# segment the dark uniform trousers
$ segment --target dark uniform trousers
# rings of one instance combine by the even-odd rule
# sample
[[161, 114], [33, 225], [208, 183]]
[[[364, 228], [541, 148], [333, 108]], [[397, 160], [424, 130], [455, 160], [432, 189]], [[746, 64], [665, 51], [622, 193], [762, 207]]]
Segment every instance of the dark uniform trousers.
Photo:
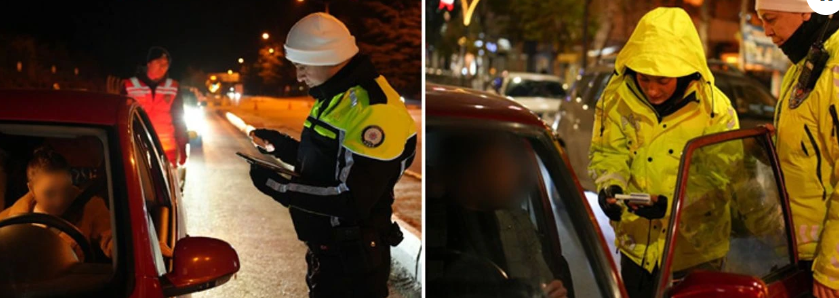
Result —
[[388, 296], [387, 282], [390, 274], [390, 266], [391, 256], [389, 246], [385, 246], [375, 257], [381, 261], [380, 265], [367, 272], [347, 273], [339, 255], [323, 250], [318, 247], [310, 247], [306, 254], [306, 261], [308, 265], [306, 280], [312, 298], [329, 297], [341, 297], [354, 298], [359, 297], [382, 298]]
[[413, 161], [417, 141], [415, 124], [398, 95], [378, 73], [366, 57], [357, 56], [325, 83], [309, 90], [316, 101], [304, 125], [299, 143], [288, 137], [277, 136], [273, 141], [278, 149], [271, 154], [283, 160], [292, 162], [299, 177], [285, 178], [274, 173], [252, 169], [252, 178], [256, 187], [288, 207], [299, 239], [309, 247], [306, 257], [308, 268], [306, 279], [312, 297], [387, 297], [390, 268], [390, 247], [398, 244], [402, 238], [400, 228], [391, 221], [394, 186]]

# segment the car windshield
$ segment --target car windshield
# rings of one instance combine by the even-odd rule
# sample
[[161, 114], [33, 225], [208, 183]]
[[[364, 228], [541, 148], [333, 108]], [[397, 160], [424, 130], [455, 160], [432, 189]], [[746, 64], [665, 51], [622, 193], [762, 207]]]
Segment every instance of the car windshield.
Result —
[[0, 214], [0, 293], [5, 297], [53, 297], [65, 295], [85, 295], [100, 291], [113, 279], [115, 264], [112, 257], [116, 254], [112, 229], [112, 199], [106, 132], [100, 129], [46, 125], [0, 124], [0, 194], [3, 210]]
[[531, 97], [562, 98], [566, 95], [566, 91], [559, 81], [553, 81], [531, 80], [519, 77], [515, 77], [509, 82], [505, 93], [506, 96], [517, 97]]
[[565, 203], [571, 196], [558, 175], [569, 175], [568, 170], [551, 165], [558, 152], [544, 147], [537, 137], [495, 130], [428, 126], [427, 154], [428, 188], [426, 207], [428, 234], [436, 236], [427, 240], [429, 264], [439, 264], [443, 267], [428, 265], [429, 296], [465, 297], [484, 297], [503, 293], [500, 297], [531, 297], [540, 293], [542, 285], [561, 284], [568, 292], [570, 297], [603, 297], [602, 285], [607, 278], [595, 278], [600, 272], [595, 270], [592, 260], [598, 248], [585, 246], [583, 239], [595, 239], [581, 227], [588, 223]]

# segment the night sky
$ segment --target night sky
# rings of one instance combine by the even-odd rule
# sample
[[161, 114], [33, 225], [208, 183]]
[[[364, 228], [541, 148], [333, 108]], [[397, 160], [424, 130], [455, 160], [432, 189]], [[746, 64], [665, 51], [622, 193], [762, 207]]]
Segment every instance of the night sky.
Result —
[[[24, 35], [36, 38], [38, 42], [52, 45], [63, 44], [73, 57], [83, 55], [102, 62], [99, 66], [101, 72], [122, 77], [133, 75], [137, 65], [143, 64], [148, 47], [157, 45], [165, 47], [170, 51], [173, 61], [171, 72], [175, 78], [182, 76], [188, 65], [212, 73], [238, 68], [237, 58], [243, 57], [248, 63], [255, 60], [263, 31], [268, 31], [273, 39], [283, 41], [288, 29], [299, 19], [311, 12], [323, 11], [322, 1], [310, 0], [300, 3], [294, 0], [252, 1], [199, 1], [193, 0], [171, 1], [38, 1], [14, 0], [4, 1], [0, 21], [0, 34]], [[340, 18], [342, 5], [349, 5], [348, 1], [332, 1], [331, 12]]]

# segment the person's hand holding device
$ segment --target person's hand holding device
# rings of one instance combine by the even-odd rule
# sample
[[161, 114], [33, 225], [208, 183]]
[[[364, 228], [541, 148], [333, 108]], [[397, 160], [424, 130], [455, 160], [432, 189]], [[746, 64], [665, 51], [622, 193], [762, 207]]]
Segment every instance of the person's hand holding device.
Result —
[[632, 212], [639, 216], [649, 219], [656, 219], [663, 218], [666, 212], [668, 199], [662, 195], [651, 195], [644, 193], [632, 193], [627, 195], [621, 194], [615, 195], [615, 199], [619, 201], [623, 201], [628, 208], [630, 213]]
[[239, 152], [235, 153], [252, 165], [251, 166], [249, 174], [255, 187], [264, 193], [272, 197], [283, 205], [287, 207], [288, 203], [284, 196], [277, 195], [281, 192], [277, 188], [284, 187], [288, 185], [294, 177], [299, 177], [298, 173], [271, 162], [249, 155]]

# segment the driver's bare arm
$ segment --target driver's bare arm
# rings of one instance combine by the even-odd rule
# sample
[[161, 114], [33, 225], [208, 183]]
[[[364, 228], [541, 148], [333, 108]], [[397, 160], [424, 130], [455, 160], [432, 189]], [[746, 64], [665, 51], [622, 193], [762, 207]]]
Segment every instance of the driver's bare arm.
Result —
[[566, 298], [568, 293], [567, 289], [563, 285], [562, 281], [558, 280], [554, 280], [551, 282], [543, 286], [543, 289], [547, 297], [552, 298]]
[[91, 244], [98, 245], [104, 254], [110, 258], [112, 257], [113, 241], [110, 218], [110, 213], [104, 203], [103, 199], [99, 197], [92, 197], [85, 206], [82, 218], [77, 227], [87, 236]]

